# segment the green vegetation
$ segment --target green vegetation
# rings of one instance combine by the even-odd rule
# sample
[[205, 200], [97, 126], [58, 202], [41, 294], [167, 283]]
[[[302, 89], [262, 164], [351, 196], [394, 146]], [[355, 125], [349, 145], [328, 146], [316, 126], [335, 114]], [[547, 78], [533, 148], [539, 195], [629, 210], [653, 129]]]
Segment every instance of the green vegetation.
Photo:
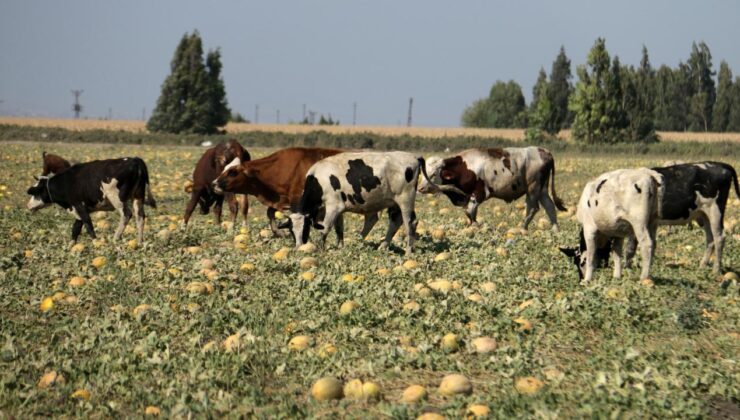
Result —
[[[716, 82], [709, 47], [703, 42], [693, 44], [687, 63], [680, 62], [675, 69], [663, 64], [656, 72], [650, 64], [647, 48], [643, 46], [641, 62], [638, 67], [622, 65], [618, 57], [610, 58], [604, 38], [598, 38], [589, 53], [586, 63], [577, 67], [576, 73], [578, 78], [574, 87], [571, 81], [571, 64], [562, 46], [553, 63], [549, 77], [541, 67], [533, 90], [532, 101], [528, 107], [524, 106], [520, 87], [514, 82], [496, 82], [489, 97], [478, 100], [464, 110], [461, 120], [465, 127], [485, 127], [510, 128], [528, 126], [527, 138], [537, 142], [551, 138], [561, 130], [572, 127], [574, 138], [587, 144], [627, 142], [651, 143], [657, 140], [655, 130], [704, 132], [712, 130], [719, 132], [740, 131], [740, 76], [733, 82], [731, 70], [726, 62], [722, 60]], [[515, 116], [502, 110], [517, 110]], [[494, 89], [500, 93], [493, 96]]]
[[191, 35], [185, 34], [176, 49], [171, 64], [171, 72], [162, 84], [161, 94], [154, 110], [147, 124], [147, 129], [152, 132], [207, 134], [214, 134], [229, 121], [231, 114], [227, 104], [225, 88], [221, 75], [222, 66], [219, 49], [209, 51], [204, 62], [202, 41], [198, 32], [194, 31]]
[[[559, 214], [562, 233], [552, 234], [541, 212], [526, 235], [514, 229], [522, 221], [522, 201], [510, 204], [494, 200], [481, 206], [480, 228], [466, 228], [462, 212], [443, 197], [421, 196], [417, 205], [420, 239], [413, 258], [417, 264], [407, 264], [398, 241], [391, 252], [376, 250], [388, 222], [385, 214], [366, 243], [357, 239], [363, 219], [351, 215], [345, 216], [345, 249], [335, 249], [332, 234], [327, 251], [311, 254], [292, 251], [277, 259], [272, 256], [291, 240], [262, 237], [267, 225], [264, 208], [253, 200], [248, 229], [243, 237], [211, 223], [211, 216], [195, 216], [187, 232], [178, 226], [187, 196], [182, 188], [203, 148], [158, 146], [146, 136], [142, 145], [98, 144], [60, 144], [47, 136], [48, 143], [2, 143], [0, 167], [0, 417], [136, 417], [159, 411], [163, 417], [229, 417], [272, 418], [325, 417], [414, 419], [425, 410], [436, 410], [448, 418], [462, 418], [472, 404], [488, 405], [492, 418], [696, 418], [716, 414], [719, 406], [730, 417], [737, 417], [740, 300], [737, 283], [720, 281], [710, 271], [698, 269], [704, 243], [702, 229], [660, 228], [652, 286], [640, 284], [637, 269], [626, 270], [622, 280], [611, 279], [611, 270], [600, 270], [590, 285], [580, 286], [575, 269], [556, 247], [577, 245], [578, 228], [571, 212]], [[111, 212], [95, 217], [99, 242], [83, 236], [74, 251], [68, 242], [72, 217], [57, 207], [28, 213], [25, 192], [39, 170], [42, 149], [80, 161], [121, 156], [139, 155], [147, 162], [158, 209], [148, 210], [145, 244], [128, 244], [135, 234], [129, 228], [120, 244], [110, 242], [119, 217]], [[587, 180], [614, 168], [656, 165], [677, 155], [624, 156], [562, 152], [556, 155], [558, 193], [572, 208]], [[310, 396], [313, 383], [327, 376], [378, 384], [379, 398], [317, 402]], [[725, 266], [736, 273], [740, 267], [740, 206], [733, 192], [726, 219]], [[447, 374], [464, 374], [472, 384], [471, 393], [445, 397], [437, 388]], [[402, 391], [414, 383], [426, 387], [427, 400], [412, 405], [400, 402]], [[496, 347], [488, 355], [473, 352], [474, 338], [491, 337]], [[357, 304], [340, 316], [340, 307], [350, 299]], [[316, 259], [314, 268], [299, 262], [308, 255]], [[249, 148], [255, 158], [272, 150]], [[700, 157], [721, 159], [721, 150]], [[726, 161], [740, 168], [738, 155]], [[448, 283], [427, 284], [443, 277]], [[448, 259], [434, 261], [444, 251]], [[452, 346], [446, 334], [455, 334]]]

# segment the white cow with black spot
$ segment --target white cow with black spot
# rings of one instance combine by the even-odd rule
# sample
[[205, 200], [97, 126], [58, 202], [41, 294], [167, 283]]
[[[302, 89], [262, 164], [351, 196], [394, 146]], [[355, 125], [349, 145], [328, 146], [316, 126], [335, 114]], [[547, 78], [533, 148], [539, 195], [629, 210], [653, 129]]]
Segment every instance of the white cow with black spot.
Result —
[[406, 254], [411, 254], [415, 235], [416, 218], [414, 209], [418, 177], [421, 172], [426, 177], [423, 158], [406, 152], [347, 152], [328, 157], [314, 164], [307, 173], [305, 185], [300, 202], [291, 215], [288, 221], [281, 224], [280, 228], [290, 228], [298, 247], [307, 242], [311, 225], [321, 231], [321, 240], [319, 244], [323, 247], [329, 231], [335, 226], [340, 247], [343, 239], [343, 225], [341, 216], [345, 211], [369, 215], [388, 208], [390, 222], [386, 235], [380, 246], [381, 249], [387, 248], [400, 225], [404, 225], [407, 235]]
[[561, 248], [562, 252], [574, 259], [579, 271], [579, 275], [584, 282], [589, 282], [599, 261], [607, 261], [610, 253], [614, 260], [614, 278], [621, 278], [621, 258], [624, 239], [634, 236], [639, 243], [642, 259], [641, 279], [648, 279], [655, 247], [656, 230], [661, 212], [661, 198], [663, 194], [662, 175], [653, 170], [644, 168], [637, 169], [621, 169], [603, 174], [585, 186], [577, 207], [577, 218], [582, 227], [580, 234], [580, 248]]
[[28, 210], [35, 211], [53, 204], [57, 204], [74, 215], [76, 219], [72, 228], [72, 240], [77, 241], [84, 224], [91, 239], [96, 237], [90, 214], [96, 211], [118, 211], [121, 217], [119, 225], [114, 235], [114, 240], [119, 240], [132, 214], [129, 203], [133, 203], [133, 214], [136, 218], [138, 242], [143, 242], [144, 222], [145, 217], [144, 204], [156, 208], [156, 203], [151, 194], [147, 167], [143, 160], [137, 157], [119, 159], [101, 160], [77, 164], [51, 178], [41, 176], [27, 192], [31, 197], [27, 205]]

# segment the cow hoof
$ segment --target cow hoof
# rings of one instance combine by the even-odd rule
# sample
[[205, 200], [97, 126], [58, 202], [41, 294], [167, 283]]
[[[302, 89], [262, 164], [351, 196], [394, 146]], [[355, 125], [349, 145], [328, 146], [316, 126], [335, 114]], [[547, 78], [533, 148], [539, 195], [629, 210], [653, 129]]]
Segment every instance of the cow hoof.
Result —
[[385, 242], [381, 242], [381, 243], [378, 248], [378, 250], [384, 250], [388, 249], [389, 244]]
[[555, 233], [559, 233], [559, 228], [557, 224], [554, 224], [551, 229], [552, 232]]

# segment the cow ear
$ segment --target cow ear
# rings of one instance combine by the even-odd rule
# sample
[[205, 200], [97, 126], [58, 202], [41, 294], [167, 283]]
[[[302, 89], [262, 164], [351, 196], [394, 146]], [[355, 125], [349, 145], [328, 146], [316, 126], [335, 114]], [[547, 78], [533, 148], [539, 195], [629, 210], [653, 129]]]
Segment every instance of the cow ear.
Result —
[[453, 171], [447, 170], [446, 169], [441, 171], [440, 176], [443, 180], [448, 181], [453, 179], [454, 177]]
[[559, 249], [562, 253], [571, 258], [576, 256], [576, 249], [574, 248], [564, 248], [560, 247]]

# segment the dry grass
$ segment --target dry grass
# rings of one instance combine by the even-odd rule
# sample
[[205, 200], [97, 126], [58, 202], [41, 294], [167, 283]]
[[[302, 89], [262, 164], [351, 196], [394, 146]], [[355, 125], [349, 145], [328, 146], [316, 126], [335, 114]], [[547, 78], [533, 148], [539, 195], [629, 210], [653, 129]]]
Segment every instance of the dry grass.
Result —
[[[494, 129], [447, 127], [410, 127], [388, 126], [314, 126], [283, 124], [261, 124], [229, 123], [226, 128], [227, 132], [238, 133], [255, 131], [268, 132], [281, 132], [293, 134], [298, 134], [321, 130], [334, 134], [347, 134], [370, 133], [393, 136], [408, 135], [431, 138], [439, 138], [465, 136], [485, 138], [492, 138], [496, 137], [519, 141], [524, 139], [524, 129]], [[56, 127], [78, 131], [99, 129], [108, 130], [121, 130], [131, 132], [147, 132], [144, 121], [126, 120], [87, 120], [9, 117], [0, 116], [0, 124], [40, 127]], [[740, 142], [740, 133], [690, 132], [659, 132], [660, 137], [663, 141], [674, 142], [685, 142], [694, 141], [703, 143], [724, 142], [722, 141]], [[570, 130], [565, 130], [560, 133], [560, 138], [570, 140]]]

